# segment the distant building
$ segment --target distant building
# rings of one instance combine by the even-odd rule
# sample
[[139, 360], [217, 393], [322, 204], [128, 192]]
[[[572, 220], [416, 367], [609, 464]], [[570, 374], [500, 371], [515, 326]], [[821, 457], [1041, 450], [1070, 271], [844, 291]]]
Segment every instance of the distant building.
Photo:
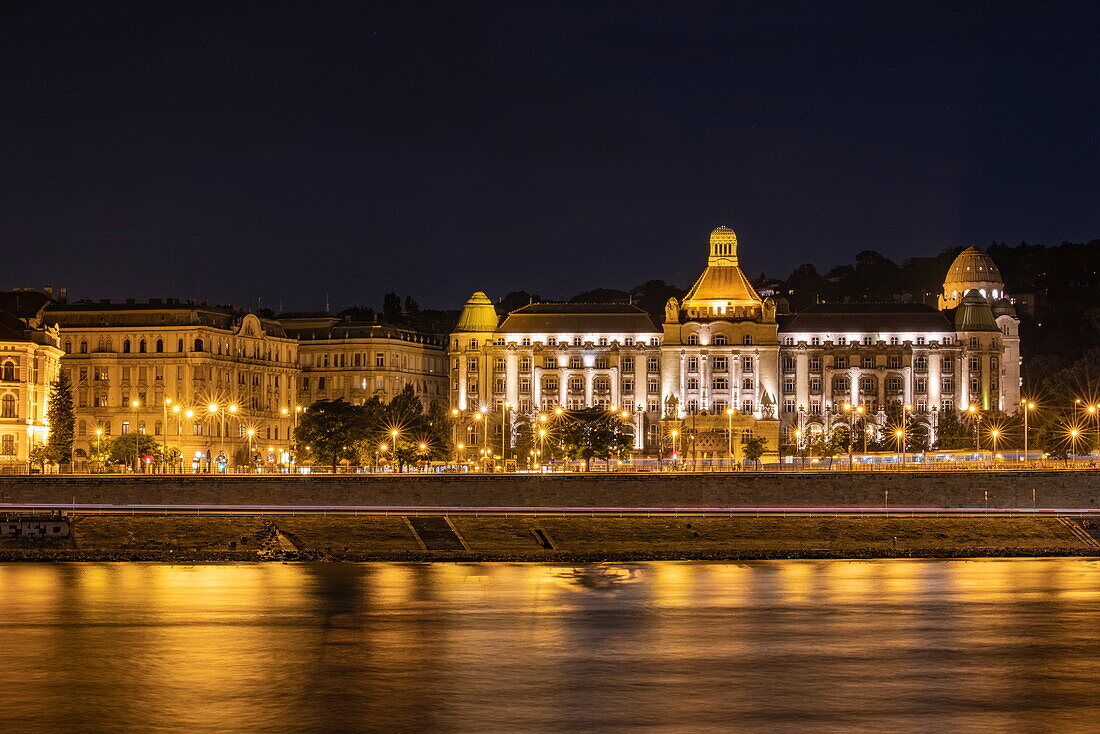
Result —
[[64, 356], [61, 361], [73, 384], [76, 420], [76, 461], [87, 459], [98, 438], [117, 436], [133, 431], [145, 433], [181, 452], [185, 469], [205, 470], [247, 463], [248, 429], [253, 430], [252, 446], [262, 461], [283, 463], [288, 456], [297, 400], [298, 346], [278, 322], [240, 310], [190, 301], [156, 299], [148, 301], [54, 303], [47, 308], [45, 319], [59, 325]]
[[761, 438], [773, 456], [782, 441], [792, 447], [820, 432], [848, 425], [851, 413], [867, 416], [860, 430], [885, 431], [888, 404], [908, 405], [909, 430], [924, 431], [934, 440], [939, 411], [961, 411], [970, 405], [1013, 412], [1019, 404], [1019, 322], [992, 259], [973, 247], [958, 255], [945, 280], [939, 309], [918, 304], [821, 304], [792, 315], [783, 297], [760, 298], [739, 267], [737, 236], [731, 229], [721, 226], [711, 233], [707, 267], [683, 300], [669, 299], [663, 324], [658, 328], [644, 311], [628, 304], [530, 304], [499, 318], [488, 296], [478, 291], [468, 301], [448, 344], [451, 402], [465, 417], [482, 412], [486, 434], [499, 443], [501, 430], [559, 405], [565, 407], [606, 406], [628, 411], [637, 449], [652, 453], [693, 454], [701, 458], [740, 458], [743, 440]]
[[361, 404], [375, 395], [383, 401], [391, 400], [409, 384], [427, 409], [433, 401], [447, 404], [447, 383], [445, 341], [442, 337], [376, 323], [349, 321], [328, 313], [285, 314], [278, 317], [288, 336], [298, 340], [301, 372], [298, 389], [299, 401], [304, 406], [316, 400], [341, 398], [353, 404]]
[[35, 291], [0, 292], [0, 471], [26, 471], [29, 451], [36, 445], [45, 443], [48, 435], [46, 420], [50, 388], [58, 376], [62, 353], [58, 331], [44, 314], [50, 297]]

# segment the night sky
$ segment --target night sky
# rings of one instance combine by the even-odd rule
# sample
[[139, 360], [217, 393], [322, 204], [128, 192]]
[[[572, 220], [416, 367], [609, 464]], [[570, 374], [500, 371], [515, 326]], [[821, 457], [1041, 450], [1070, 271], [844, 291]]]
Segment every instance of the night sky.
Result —
[[0, 287], [67, 286], [71, 297], [200, 297], [223, 303], [293, 309], [379, 304], [386, 290], [414, 296], [423, 307], [458, 308], [474, 289], [496, 298], [520, 289], [560, 298], [597, 286], [625, 288], [658, 277], [686, 288], [705, 264], [707, 234], [722, 223], [738, 231], [745, 271], [783, 276], [803, 261], [827, 268], [870, 248], [898, 260], [966, 243], [1086, 241], [1100, 236], [1100, 2], [978, 6], [968, 3], [756, 4], [511, 2], [498, 3], [82, 3], [8, 2], [0, 12], [0, 237], [4, 250]]

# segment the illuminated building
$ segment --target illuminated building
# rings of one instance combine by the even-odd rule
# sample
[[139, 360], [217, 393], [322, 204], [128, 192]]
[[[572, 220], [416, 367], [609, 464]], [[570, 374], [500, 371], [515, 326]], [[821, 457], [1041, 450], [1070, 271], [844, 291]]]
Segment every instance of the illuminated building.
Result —
[[62, 354], [58, 330], [43, 316], [50, 297], [35, 291], [0, 292], [0, 471], [25, 471], [29, 453], [34, 446], [45, 442], [48, 434], [46, 420], [50, 387], [57, 378]]
[[45, 317], [60, 326], [64, 356], [61, 361], [73, 384], [76, 425], [75, 455], [78, 463], [88, 458], [98, 440], [135, 431], [147, 433], [160, 443], [181, 451], [185, 470], [203, 470], [247, 463], [248, 429], [254, 429], [254, 445], [264, 461], [283, 461], [290, 445], [298, 368], [297, 341], [287, 337], [279, 322], [240, 310], [178, 299], [154, 300], [147, 302], [86, 301], [50, 304]]
[[447, 404], [446, 356], [442, 337], [377, 323], [349, 321], [328, 313], [285, 314], [278, 317], [288, 336], [298, 339], [300, 371], [298, 394], [300, 403], [307, 406], [315, 400], [341, 398], [353, 404], [361, 404], [375, 395], [384, 401], [389, 401], [409, 385], [427, 409], [432, 401]]
[[934, 440], [940, 410], [960, 411], [973, 404], [984, 410], [1013, 411], [1020, 400], [1019, 323], [993, 260], [973, 247], [960, 254], [946, 277], [939, 309], [918, 304], [818, 304], [793, 315], [783, 297], [760, 298], [739, 267], [737, 236], [730, 228], [720, 227], [711, 232], [708, 265], [681, 302], [670, 298], [660, 327], [633, 304], [533, 303], [499, 318], [489, 297], [478, 291], [468, 300], [449, 342], [451, 404], [465, 416], [479, 410], [499, 438], [500, 428], [554, 407], [614, 406], [631, 414], [637, 450], [668, 452], [671, 432], [690, 441], [679, 449], [706, 458], [740, 457], [742, 439], [761, 438], [773, 456], [782, 438], [788, 447], [860, 416], [862, 429], [883, 430], [888, 404], [908, 405], [905, 420]]

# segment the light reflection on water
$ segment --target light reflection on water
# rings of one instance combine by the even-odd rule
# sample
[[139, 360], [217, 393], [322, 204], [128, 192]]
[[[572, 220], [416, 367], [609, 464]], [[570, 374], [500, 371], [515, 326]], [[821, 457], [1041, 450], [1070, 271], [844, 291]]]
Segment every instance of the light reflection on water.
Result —
[[1045, 559], [1039, 560], [699, 563], [563, 566], [528, 564], [275, 564], [185, 566], [152, 564], [0, 564], [0, 723], [33, 722], [35, 730], [161, 732], [522, 731], [618, 731], [641, 727], [652, 732], [785, 731], [1097, 731], [1100, 659], [1100, 561]]

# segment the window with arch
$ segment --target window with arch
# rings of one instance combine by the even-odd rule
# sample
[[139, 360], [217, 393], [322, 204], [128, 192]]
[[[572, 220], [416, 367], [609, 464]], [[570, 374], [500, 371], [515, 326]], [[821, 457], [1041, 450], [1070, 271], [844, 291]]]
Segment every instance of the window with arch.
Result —
[[742, 339], [742, 345], [753, 345], [753, 337], [749, 334], [745, 334]]
[[155, 353], [163, 353], [164, 349], [164, 344], [163, 339], [157, 339], [155, 345]]
[[87, 424], [85, 420], [80, 420], [77, 424], [77, 435], [80, 437], [85, 437], [87, 434]]
[[584, 380], [580, 377], [571, 377], [568, 381], [568, 388], [571, 393], [579, 393], [584, 391]]
[[139, 341], [139, 350], [138, 348], [139, 353], [147, 353], [147, 342], [144, 338]]
[[903, 382], [901, 377], [895, 376], [887, 377], [886, 384], [886, 390], [893, 392], [901, 392], [903, 389]]
[[867, 393], [875, 392], [876, 388], [875, 378], [864, 377], [859, 380], [860, 392]]
[[545, 391], [557, 391], [559, 388], [559, 382], [557, 376], [545, 376], [542, 381], [542, 389]]
[[79, 353], [84, 354], [88, 354], [88, 344], [86, 340], [81, 340], [79, 347]]
[[0, 417], [7, 418], [17, 418], [15, 397], [11, 395], [5, 395], [0, 401]]
[[64, 343], [64, 352], [67, 353], [72, 353], [72, 344], [70, 340], [66, 340]]
[[0, 370], [0, 379], [7, 382], [14, 382], [16, 379], [16, 374], [15, 365], [12, 361], [8, 360], [3, 363], [2, 370]]
[[194, 341], [194, 346], [193, 351], [198, 352], [204, 352], [204, 342], [202, 338], [196, 338]]
[[184, 340], [182, 339], [178, 339], [177, 342], [177, 352], [181, 353], [184, 352]]
[[593, 381], [593, 386], [596, 391], [603, 392], [610, 391], [611, 386], [610, 379], [604, 376], [596, 376]]
[[124, 339], [122, 347], [122, 353], [131, 353], [131, 343], [130, 339]]

